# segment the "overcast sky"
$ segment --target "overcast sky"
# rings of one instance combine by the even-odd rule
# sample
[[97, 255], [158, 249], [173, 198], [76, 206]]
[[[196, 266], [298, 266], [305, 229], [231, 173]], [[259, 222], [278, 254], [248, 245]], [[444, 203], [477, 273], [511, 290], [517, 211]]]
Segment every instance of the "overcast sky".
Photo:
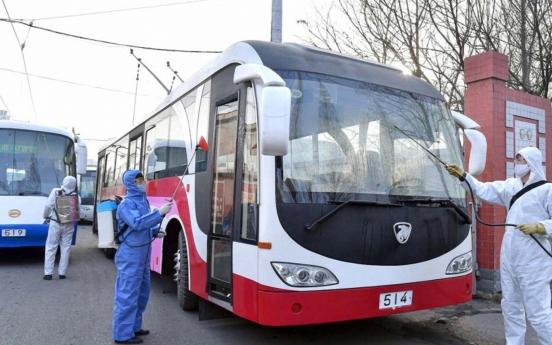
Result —
[[[271, 0], [102, 0], [86, 1], [64, 0], [2, 0], [0, 19], [22, 20], [27, 23], [33, 22], [34, 29], [21, 24], [0, 21], [0, 109], [8, 110], [14, 120], [48, 123], [75, 130], [88, 140], [89, 158], [96, 157], [97, 149], [106, 143], [92, 140], [118, 137], [131, 127], [133, 116], [136, 124], [145, 118], [166, 96], [166, 92], [143, 66], [139, 69], [139, 80], [137, 84], [138, 61], [130, 54], [130, 47], [99, 43], [41, 30], [36, 26], [72, 35], [123, 44], [164, 49], [205, 51], [221, 51], [236, 42], [244, 40], [270, 40]], [[169, 88], [174, 74], [167, 68], [167, 61], [184, 80], [218, 55], [161, 51], [134, 48], [134, 52]], [[299, 42], [308, 36], [306, 30], [295, 22], [299, 19], [314, 20], [314, 6], [327, 6], [332, 0], [283, 0], [283, 42]], [[176, 78], [173, 88], [181, 82]]]

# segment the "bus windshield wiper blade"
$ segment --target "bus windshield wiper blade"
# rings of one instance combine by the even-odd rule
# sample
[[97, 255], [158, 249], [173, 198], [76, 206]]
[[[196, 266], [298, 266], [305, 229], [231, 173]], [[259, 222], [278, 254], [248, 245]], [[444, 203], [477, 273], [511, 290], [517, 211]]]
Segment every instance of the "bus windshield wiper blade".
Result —
[[387, 206], [400, 207], [403, 205], [390, 203], [374, 201], [352, 200], [345, 201], [329, 200], [328, 203], [336, 203], [340, 204], [339, 206], [324, 215], [320, 218], [313, 222], [305, 224], [305, 230], [310, 231], [317, 229], [324, 221], [328, 219], [342, 209], [347, 205], [355, 204], [362, 205]]
[[415, 203], [438, 203], [442, 205], [449, 205], [453, 207], [454, 209], [461, 217], [467, 224], [472, 224], [472, 221], [468, 214], [463, 210], [454, 202], [450, 199], [445, 199], [423, 198], [414, 198], [412, 199], [399, 199], [400, 202]]

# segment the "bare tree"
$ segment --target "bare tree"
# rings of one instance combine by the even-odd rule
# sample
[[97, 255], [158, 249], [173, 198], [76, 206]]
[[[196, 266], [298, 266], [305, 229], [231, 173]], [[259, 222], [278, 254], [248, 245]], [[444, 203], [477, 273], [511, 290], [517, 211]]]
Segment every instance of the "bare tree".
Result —
[[[552, 68], [552, 2], [547, 0], [338, 0], [327, 10], [317, 9], [317, 19], [314, 23], [301, 22], [308, 27], [310, 35], [307, 42], [315, 46], [374, 60], [387, 64], [399, 62], [413, 74], [435, 85], [445, 96], [452, 108], [463, 112], [464, 82], [464, 58], [492, 49], [507, 54], [510, 58], [510, 85], [534, 94], [549, 97]], [[336, 25], [336, 18], [345, 20]]]

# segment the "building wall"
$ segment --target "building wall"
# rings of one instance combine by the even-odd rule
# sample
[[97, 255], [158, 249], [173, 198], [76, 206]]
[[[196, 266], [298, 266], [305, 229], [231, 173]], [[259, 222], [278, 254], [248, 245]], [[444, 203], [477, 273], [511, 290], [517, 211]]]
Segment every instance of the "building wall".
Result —
[[[549, 181], [551, 177], [545, 163], [552, 159], [552, 139], [547, 140], [546, 133], [552, 133], [551, 105], [550, 100], [506, 87], [508, 76], [508, 56], [492, 51], [467, 58], [465, 62], [465, 79], [467, 86], [465, 94], [465, 114], [481, 125], [481, 132], [485, 134], [488, 146], [486, 167], [484, 173], [477, 178], [482, 182], [506, 179], [513, 176], [515, 155], [522, 147], [531, 146], [539, 148], [543, 154], [544, 167]], [[477, 280], [477, 290], [500, 292], [500, 248], [505, 229], [501, 227], [490, 227], [477, 223], [477, 262], [480, 274]], [[506, 216], [506, 207], [483, 203], [478, 214], [483, 221], [490, 223], [504, 223]]]

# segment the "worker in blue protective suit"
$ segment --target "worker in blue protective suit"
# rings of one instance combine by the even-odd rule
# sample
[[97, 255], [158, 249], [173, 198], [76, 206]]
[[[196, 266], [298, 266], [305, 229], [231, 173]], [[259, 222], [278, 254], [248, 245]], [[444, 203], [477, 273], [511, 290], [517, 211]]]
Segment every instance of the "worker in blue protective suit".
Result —
[[118, 207], [116, 215], [119, 230], [123, 228], [126, 223], [127, 227], [123, 234], [119, 233], [120, 246], [117, 251], [115, 258], [115, 262], [118, 272], [115, 285], [114, 312], [112, 331], [112, 337], [115, 343], [122, 344], [138, 344], [144, 341], [137, 337], [149, 334], [148, 330], [142, 329], [142, 315], [145, 310], [149, 298], [150, 286], [150, 272], [149, 267], [151, 251], [150, 244], [153, 238], [164, 236], [164, 232], [159, 231], [159, 225], [166, 214], [170, 212], [173, 202], [168, 202], [158, 209], [152, 211], [146, 198], [144, 177], [139, 170], [127, 170], [123, 175], [123, 182], [127, 192], [126, 196]]
[[506, 224], [517, 224], [516, 228], [507, 225], [501, 248], [500, 261], [500, 274], [503, 299], [501, 303], [504, 320], [507, 345], [521, 345], [525, 343], [526, 316], [542, 344], [552, 345], [552, 316], [550, 283], [552, 279], [552, 260], [529, 234], [534, 234], [541, 244], [550, 252], [550, 243], [546, 239], [552, 232], [552, 183], [545, 183], [527, 192], [510, 204], [514, 195], [524, 188], [546, 180], [542, 163], [542, 154], [537, 148], [527, 147], [519, 150], [515, 160], [515, 177], [500, 181], [482, 183], [455, 165], [450, 165], [446, 168], [450, 174], [457, 177], [464, 177], [478, 197], [488, 202], [509, 207]]

